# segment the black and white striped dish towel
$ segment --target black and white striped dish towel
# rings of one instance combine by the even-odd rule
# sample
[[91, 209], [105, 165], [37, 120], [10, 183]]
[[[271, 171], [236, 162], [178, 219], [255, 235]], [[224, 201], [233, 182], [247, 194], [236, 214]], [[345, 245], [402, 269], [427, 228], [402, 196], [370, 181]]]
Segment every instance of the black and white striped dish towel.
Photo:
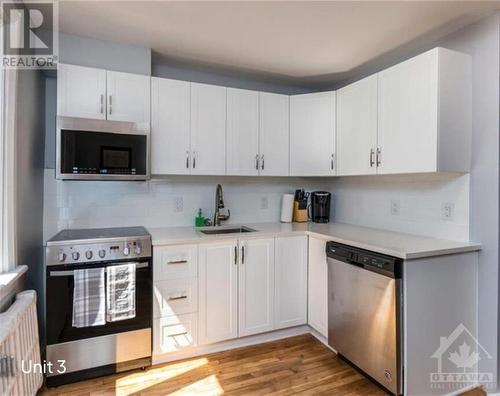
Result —
[[74, 271], [74, 285], [72, 327], [82, 328], [85, 327], [96, 326], [105, 324], [105, 282], [104, 278], [105, 268], [97, 268], [93, 269], [83, 269]]
[[126, 264], [107, 267], [106, 321], [111, 322], [134, 318], [136, 314], [135, 286], [136, 282], [136, 267], [135, 263], [126, 263]]

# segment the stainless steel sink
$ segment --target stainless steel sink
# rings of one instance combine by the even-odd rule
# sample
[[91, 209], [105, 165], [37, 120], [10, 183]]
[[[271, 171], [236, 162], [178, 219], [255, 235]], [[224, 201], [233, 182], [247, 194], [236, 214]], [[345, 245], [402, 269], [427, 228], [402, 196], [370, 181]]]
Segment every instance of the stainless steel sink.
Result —
[[244, 226], [241, 226], [237, 227], [229, 227], [219, 228], [215, 227], [210, 229], [205, 229], [199, 231], [207, 235], [228, 234], [238, 233], [242, 233], [255, 232], [256, 230]]

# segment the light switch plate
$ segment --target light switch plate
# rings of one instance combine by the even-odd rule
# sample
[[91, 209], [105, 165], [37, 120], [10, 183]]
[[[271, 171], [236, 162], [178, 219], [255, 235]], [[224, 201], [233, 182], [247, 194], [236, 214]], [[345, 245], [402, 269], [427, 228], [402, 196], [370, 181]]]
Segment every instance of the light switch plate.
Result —
[[182, 196], [180, 197], [175, 197], [174, 200], [174, 212], [178, 213], [183, 212], [183, 198]]

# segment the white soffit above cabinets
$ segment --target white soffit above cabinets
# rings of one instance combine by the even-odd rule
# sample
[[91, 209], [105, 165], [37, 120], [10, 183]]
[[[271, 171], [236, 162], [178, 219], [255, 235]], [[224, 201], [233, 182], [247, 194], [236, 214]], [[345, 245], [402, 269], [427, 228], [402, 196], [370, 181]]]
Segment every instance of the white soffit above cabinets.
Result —
[[180, 60], [236, 70], [286, 77], [300, 82], [315, 81], [334, 81], [336, 74], [344, 73], [399, 46], [436, 31], [446, 34], [500, 8], [499, 2], [466, 1], [223, 1], [62, 1], [60, 5], [60, 27], [62, 32], [152, 48], [154, 52], [174, 60]]

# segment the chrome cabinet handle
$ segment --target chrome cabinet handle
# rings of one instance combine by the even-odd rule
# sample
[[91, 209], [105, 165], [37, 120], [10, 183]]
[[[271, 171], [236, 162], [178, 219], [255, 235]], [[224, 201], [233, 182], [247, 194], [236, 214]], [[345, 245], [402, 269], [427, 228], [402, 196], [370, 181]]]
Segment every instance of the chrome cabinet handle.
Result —
[[262, 154], [261, 159], [261, 170], [264, 170], [265, 168], [264, 154], [263, 156]]
[[259, 168], [259, 156], [260, 155], [256, 154], [255, 159], [256, 163], [255, 161], [255, 169], [258, 170]]
[[170, 301], [174, 301], [178, 300], [187, 299], [187, 295], [181, 295], [183, 296], [173, 297], [169, 297], [168, 300]]
[[112, 95], [109, 95], [109, 113], [111, 116], [112, 112]]
[[186, 151], [186, 168], [189, 169], [189, 151]]
[[104, 112], [104, 94], [100, 94], [100, 113], [103, 114]]
[[332, 152], [331, 157], [331, 162], [330, 160], [331, 170], [335, 169], [334, 168], [334, 155]]
[[181, 264], [185, 264], [189, 262], [186, 260], [177, 260], [175, 261], [169, 261], [166, 263], [170, 265]]
[[245, 246], [242, 246], [242, 264], [244, 264], [245, 260]]
[[374, 158], [374, 153], [375, 155], [374, 149], [370, 149], [370, 167], [373, 167], [374, 163], [375, 165]]
[[235, 244], [234, 251], [234, 264], [237, 265], [238, 259], [238, 250], [236, 245]]
[[376, 165], [378, 168], [381, 164], [381, 159], [382, 161], [381, 154], [381, 148], [379, 147], [377, 148], [376, 159]]
[[193, 169], [197, 168], [196, 167], [196, 151], [193, 151], [192, 155], [193, 157]]
[[177, 333], [169, 335], [168, 337], [173, 337], [187, 335], [188, 333], [186, 330], [185, 332]]

